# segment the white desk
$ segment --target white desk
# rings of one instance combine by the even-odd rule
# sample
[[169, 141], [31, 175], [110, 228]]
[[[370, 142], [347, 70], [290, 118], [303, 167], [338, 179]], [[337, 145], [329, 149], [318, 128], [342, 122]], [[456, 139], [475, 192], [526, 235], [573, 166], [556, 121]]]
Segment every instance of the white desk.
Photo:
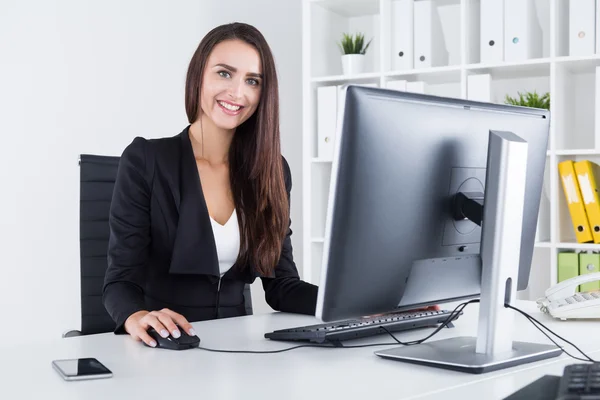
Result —
[[[429, 399], [447, 398], [444, 393], [469, 386], [479, 393], [493, 386], [493, 381], [533, 366], [547, 366], [567, 359], [566, 354], [556, 358], [481, 375], [474, 375], [381, 359], [373, 354], [375, 350], [391, 346], [352, 349], [320, 348], [305, 348], [277, 354], [229, 354], [208, 352], [196, 349], [181, 352], [148, 348], [126, 336], [109, 333], [72, 338], [43, 338], [27, 347], [9, 348], [7, 343], [0, 344], [0, 387], [3, 394], [11, 394], [8, 398], [75, 399], [179, 399], [183, 398], [214, 399], [265, 399], [354, 398], [399, 399], [420, 398], [429, 394]], [[266, 350], [290, 347], [288, 343], [265, 340], [264, 333], [276, 329], [317, 323], [314, 317], [276, 313], [263, 315], [208, 321], [193, 324], [202, 340], [201, 346], [221, 349]], [[534, 302], [518, 302], [519, 306], [588, 352], [600, 350], [600, 324], [593, 322], [559, 322], [537, 313]], [[52, 359], [96, 357], [114, 372], [114, 378], [94, 381], [64, 382], [51, 367]], [[456, 324], [456, 328], [443, 330], [432, 339], [476, 334], [478, 304], [470, 304]], [[516, 340], [546, 343], [547, 339], [523, 317], [517, 316], [518, 329]], [[426, 336], [432, 329], [422, 329], [396, 334], [400, 340], [413, 340]], [[392, 338], [381, 336], [354, 341], [350, 344], [391, 342]], [[530, 382], [538, 376], [533, 373]], [[585, 329], [586, 335], [577, 334]]]
[[[557, 362], [545, 363], [537, 363], [526, 366], [516, 373], [512, 371], [485, 379], [477, 382], [445, 389], [441, 392], [435, 392], [423, 394], [412, 399], [429, 400], [444, 398], [447, 399], [474, 399], [483, 398], [481, 393], [485, 393], [485, 399], [488, 400], [504, 399], [513, 393], [535, 381], [545, 375], [562, 376], [564, 367], [568, 365], [581, 362], [568, 357], [561, 357]], [[600, 360], [600, 350], [590, 352], [585, 352], [592, 358], [596, 360]], [[568, 349], [566, 350], [575, 356], [584, 357]]]

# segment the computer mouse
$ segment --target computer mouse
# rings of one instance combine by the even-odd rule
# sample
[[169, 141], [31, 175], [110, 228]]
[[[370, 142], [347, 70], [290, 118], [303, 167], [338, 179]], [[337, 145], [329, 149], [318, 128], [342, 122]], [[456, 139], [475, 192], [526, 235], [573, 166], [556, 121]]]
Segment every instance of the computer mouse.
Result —
[[[155, 329], [151, 327], [147, 332], [156, 342], [157, 344], [156, 348], [160, 348], [172, 350], [182, 350], [191, 349], [199, 346], [200, 340], [199, 336], [192, 336], [188, 334], [182, 329], [180, 329], [181, 335], [179, 338], [176, 338], [171, 335], [165, 338], [160, 335]], [[143, 342], [146, 346], [150, 347], [144, 342]]]

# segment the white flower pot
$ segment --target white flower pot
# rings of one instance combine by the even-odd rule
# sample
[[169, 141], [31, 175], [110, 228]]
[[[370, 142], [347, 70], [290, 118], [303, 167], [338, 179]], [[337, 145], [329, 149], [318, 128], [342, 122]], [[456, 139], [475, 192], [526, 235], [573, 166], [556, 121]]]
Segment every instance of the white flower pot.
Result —
[[341, 56], [342, 60], [342, 67], [344, 75], [353, 75], [362, 73], [364, 70], [365, 55], [361, 54], [348, 54]]

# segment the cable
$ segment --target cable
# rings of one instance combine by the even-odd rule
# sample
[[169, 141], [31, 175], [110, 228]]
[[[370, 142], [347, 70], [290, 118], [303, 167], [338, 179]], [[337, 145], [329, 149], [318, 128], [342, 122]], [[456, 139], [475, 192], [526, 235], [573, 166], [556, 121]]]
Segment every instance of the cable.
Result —
[[[586, 362], [599, 363], [599, 361], [594, 360], [585, 353], [578, 347], [576, 345], [557, 334], [533, 317], [521, 310], [506, 303], [505, 307], [515, 310], [523, 315], [543, 334], [554, 344], [562, 350], [566, 354], [576, 360]], [[399, 340], [390, 332], [384, 327], [381, 328], [388, 333], [398, 344], [405, 345], [409, 345], [420, 344], [434, 335], [450, 322], [450, 318], [455, 311], [461, 306], [459, 313], [470, 303], [479, 302], [479, 300], [477, 299], [458, 305], [451, 314], [448, 320], [447, 320], [430, 335], [424, 339], [408, 342], [403, 342]], [[545, 332], [538, 326], [539, 325], [560, 339], [569, 344], [579, 351], [585, 358], [578, 357], [571, 354], [563, 347], [561, 346], [555, 341]]]
[[399, 344], [407, 346], [411, 345], [420, 344], [431, 338], [446, 326], [460, 314], [468, 304], [480, 302], [480, 299], [474, 299], [463, 303], [459, 304], [450, 314], [442, 324], [437, 328], [428, 336], [422, 339], [407, 342], [403, 342], [399, 340], [390, 332], [386, 328], [382, 326], [381, 328], [386, 332]]
[[212, 349], [199, 346], [197, 349], [203, 350], [211, 352], [225, 353], [248, 354], [268, 354], [279, 353], [300, 348], [307, 347], [329, 347], [333, 348], [335, 346], [323, 345], [314, 345], [307, 344], [303, 345], [300, 345], [282, 349], [278, 350], [264, 351], [256, 351], [234, 350], [230, 350]]
[[[465, 308], [468, 304], [480, 302], [478, 298], [459, 304], [449, 315], [431, 334], [424, 338], [417, 340], [407, 342], [403, 342], [399, 340], [388, 330], [383, 326], [379, 327], [394, 339], [396, 343], [382, 343], [359, 345], [345, 345], [341, 342], [337, 342], [332, 344], [306, 344], [294, 346], [277, 350], [258, 351], [242, 350], [213, 349], [204, 347], [198, 347], [197, 349], [211, 352], [245, 354], [269, 354], [280, 353], [301, 348], [342, 348], [346, 349], [353, 348], [362, 348], [380, 346], [393, 346], [398, 344], [408, 346], [422, 343], [434, 336], [456, 318]], [[525, 312], [509, 304], [505, 304], [505, 307], [517, 311], [528, 319], [534, 326], [537, 329], [562, 351], [573, 359], [585, 362], [599, 363], [599, 361], [594, 360], [590, 357], [574, 344], [554, 332], [536, 319]], [[556, 342], [545, 332], [540, 327], [540, 326], [561, 340], [569, 344], [579, 351], [585, 358], [578, 357], [571, 354], [563, 347]]]
[[212, 349], [203, 347], [198, 347], [197, 349], [203, 350], [211, 352], [225, 353], [248, 354], [268, 354], [279, 353], [288, 351], [300, 348], [308, 347], [325, 348], [346, 348], [344, 349], [353, 348], [359, 348], [381, 346], [393, 346], [397, 343], [379, 343], [375, 344], [355, 345], [351, 345], [347, 346], [340, 343], [339, 345], [331, 344], [326, 344], [322, 345], [316, 344], [308, 344], [295, 346], [277, 350], [259, 351], [233, 350]]
[[[505, 307], [512, 309], [518, 312], [526, 317], [533, 325], [566, 354], [571, 357], [577, 360], [586, 362], [587, 361], [594, 363], [599, 363], [599, 361], [594, 360], [585, 353], [574, 344], [557, 334], [536, 319], [525, 312], [509, 304], [505, 304]], [[586, 359], [575, 356], [572, 355], [556, 342], [537, 325], [543, 326], [542, 327], [560, 339], [569, 344], [579, 351]]]
[[231, 350], [213, 349], [199, 346], [197, 349], [213, 352], [224, 353], [247, 354], [269, 354], [280, 353], [300, 348], [312, 347], [321, 348], [342, 348], [346, 349], [355, 348], [360, 348], [380, 346], [394, 346], [398, 344], [406, 345], [419, 344], [432, 337], [456, 318], [464, 309], [468, 304], [472, 303], [479, 302], [479, 299], [475, 299], [464, 303], [459, 304], [441, 324], [438, 328], [428, 336], [422, 339], [405, 343], [400, 341], [390, 332], [383, 326], [379, 327], [389, 334], [397, 343], [382, 343], [359, 345], [343, 345], [340, 341], [339, 344], [325, 344], [321, 345], [317, 344], [307, 344], [295, 346], [277, 350], [258, 351], [242, 350]]
[[[565, 353], [573, 358], [584, 361], [589, 361], [594, 361], [588, 356], [580, 349], [575, 345], [554, 332], [547, 327], [536, 319], [525, 312], [517, 308], [512, 306], [509, 304], [505, 304], [505, 307], [512, 309], [520, 313], [526, 317], [531, 323], [551, 341], [558, 347], [562, 349]], [[567, 352], [564, 348], [557, 343], [547, 334], [538, 326], [541, 326], [560, 339], [576, 348], [579, 352], [585, 356], [589, 360], [585, 360], [575, 356], [573, 356]]]

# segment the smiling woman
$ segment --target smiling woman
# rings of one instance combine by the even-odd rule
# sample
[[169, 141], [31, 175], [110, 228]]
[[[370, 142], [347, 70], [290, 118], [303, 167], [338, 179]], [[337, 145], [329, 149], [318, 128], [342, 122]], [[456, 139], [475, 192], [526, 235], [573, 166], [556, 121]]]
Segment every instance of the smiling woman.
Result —
[[121, 158], [110, 213], [110, 235], [107, 270], [103, 294], [104, 305], [116, 323], [115, 333], [127, 333], [150, 346], [157, 346], [147, 331], [152, 327], [164, 337], [179, 337], [182, 329], [194, 336], [190, 321], [245, 315], [244, 286], [261, 277], [267, 302], [275, 310], [315, 315], [317, 287], [300, 280], [292, 253], [289, 204], [292, 182], [291, 171], [280, 150], [278, 83], [273, 56], [263, 35], [250, 24], [233, 23], [216, 27], [203, 38], [192, 58], [187, 72], [185, 102], [189, 125], [177, 136], [150, 140], [138, 137], [125, 149]]
[[[240, 40], [227, 40], [216, 45], [209, 56], [202, 84], [204, 88], [201, 95], [201, 107], [209, 121], [222, 128], [232, 130], [248, 119], [257, 109], [261, 95], [262, 89], [261, 85], [262, 81], [261, 64], [258, 52], [254, 47]], [[232, 116], [237, 118], [227, 118]]]

